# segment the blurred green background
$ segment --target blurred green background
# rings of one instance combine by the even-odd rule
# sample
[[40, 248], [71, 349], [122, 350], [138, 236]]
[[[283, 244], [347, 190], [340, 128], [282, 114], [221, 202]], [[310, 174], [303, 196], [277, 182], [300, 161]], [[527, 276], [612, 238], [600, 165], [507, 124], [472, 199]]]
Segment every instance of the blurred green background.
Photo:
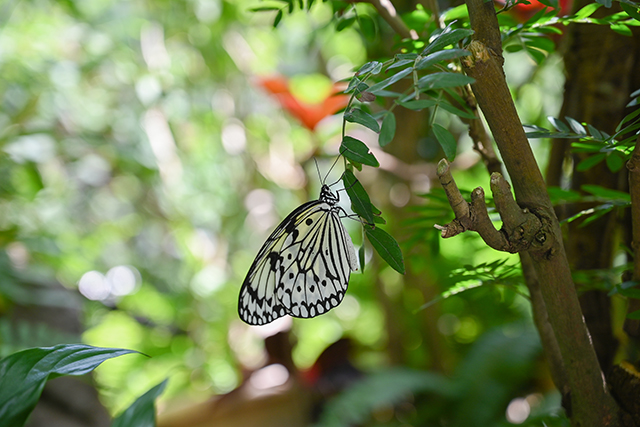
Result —
[[[332, 83], [349, 77], [364, 62], [390, 51], [393, 37], [367, 3], [357, 9], [373, 23], [373, 34], [363, 36], [355, 27], [336, 31], [331, 4], [318, 2], [310, 12], [295, 11], [273, 28], [274, 12], [251, 12], [257, 1], [190, 0], [154, 1], [123, 0], [61, 1], [5, 1], [0, 7], [0, 348], [1, 356], [28, 347], [81, 341], [90, 345], [136, 349], [152, 358], [127, 356], [107, 362], [95, 372], [101, 400], [113, 415], [167, 376], [171, 379], [160, 406], [175, 399], [197, 402], [238, 388], [244, 373], [265, 364], [264, 338], [278, 329], [248, 327], [237, 318], [237, 293], [256, 252], [275, 225], [299, 204], [318, 197], [320, 182], [313, 157], [324, 175], [335, 158], [340, 142], [341, 116], [327, 117], [310, 131], [265, 90], [260, 80], [269, 75], [288, 79], [294, 96], [310, 102], [325, 99]], [[489, 250], [473, 233], [443, 241], [432, 225], [448, 223], [452, 215], [437, 189], [434, 163], [443, 156], [432, 136], [416, 140], [422, 157], [411, 162], [380, 150], [373, 135], [356, 126], [348, 128], [371, 146], [383, 166], [378, 170], [367, 168], [357, 175], [387, 220], [386, 229], [401, 243], [408, 272], [402, 277], [367, 250], [367, 269], [352, 275], [347, 296], [338, 308], [316, 319], [292, 321], [293, 361], [300, 370], [308, 369], [327, 346], [344, 336], [354, 343], [350, 361], [361, 371], [372, 372], [393, 366], [446, 376], [453, 391], [433, 402], [440, 412], [460, 413], [455, 425], [469, 425], [460, 414], [477, 415], [488, 409], [491, 423], [503, 424], [508, 402], [529, 397], [530, 407], [558, 407], [530, 320], [530, 309], [515, 257]], [[563, 80], [559, 61], [551, 57], [539, 68], [522, 52], [507, 57], [506, 69], [524, 123], [535, 123], [559, 110]], [[488, 185], [489, 177], [460, 122], [444, 115], [441, 120], [459, 139], [456, 181], [465, 190]], [[357, 247], [363, 242], [357, 221], [344, 221]], [[72, 313], [36, 322], [30, 312]], [[543, 165], [548, 147], [534, 141], [536, 152]], [[453, 286], [467, 290], [440, 300], [439, 295]], [[420, 8], [411, 22], [424, 22], [430, 16]], [[335, 180], [343, 170], [340, 162], [328, 180]], [[381, 418], [371, 424], [403, 424]], [[501, 267], [481, 265], [504, 259]], [[401, 391], [421, 388], [407, 383]], [[404, 384], [396, 378], [385, 384]]]

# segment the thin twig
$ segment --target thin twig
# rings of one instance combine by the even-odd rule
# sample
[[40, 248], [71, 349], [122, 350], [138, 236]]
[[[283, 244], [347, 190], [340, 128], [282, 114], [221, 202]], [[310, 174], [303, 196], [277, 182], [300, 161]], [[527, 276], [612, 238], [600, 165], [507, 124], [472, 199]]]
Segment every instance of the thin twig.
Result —
[[416, 31], [407, 27], [397, 13], [395, 8], [390, 0], [366, 0], [361, 2], [367, 2], [371, 4], [375, 7], [379, 14], [390, 26], [397, 34], [404, 39], [408, 39], [417, 40], [419, 37]]

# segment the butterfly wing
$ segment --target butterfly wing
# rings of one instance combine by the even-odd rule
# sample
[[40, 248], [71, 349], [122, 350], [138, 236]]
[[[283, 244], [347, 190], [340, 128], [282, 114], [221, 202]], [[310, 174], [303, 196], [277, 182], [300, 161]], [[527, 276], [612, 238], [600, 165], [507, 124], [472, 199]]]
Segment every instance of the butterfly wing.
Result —
[[263, 325], [287, 314], [284, 308], [275, 295], [275, 287], [282, 275], [280, 251], [287, 236], [296, 235], [296, 220], [320, 201], [311, 201], [302, 205], [289, 214], [269, 236], [259, 251], [244, 281], [240, 291], [238, 310], [240, 318], [247, 323], [253, 325]]
[[288, 236], [285, 240], [281, 252], [283, 260], [283, 273], [276, 287], [276, 296], [289, 314], [295, 317], [308, 318], [322, 314], [337, 306], [342, 300], [347, 289], [350, 272], [357, 269], [357, 263], [352, 242], [340, 220], [337, 208], [325, 202], [321, 202], [300, 219], [297, 228], [299, 236]]
[[297, 317], [310, 318], [326, 312], [340, 303], [346, 291], [351, 270], [357, 270], [357, 262], [353, 245], [349, 236], [339, 218], [338, 209], [325, 201], [318, 200], [306, 203], [295, 210], [277, 227], [260, 250], [246, 277], [240, 292], [239, 307], [239, 315], [246, 323], [254, 325], [263, 325], [287, 314]]

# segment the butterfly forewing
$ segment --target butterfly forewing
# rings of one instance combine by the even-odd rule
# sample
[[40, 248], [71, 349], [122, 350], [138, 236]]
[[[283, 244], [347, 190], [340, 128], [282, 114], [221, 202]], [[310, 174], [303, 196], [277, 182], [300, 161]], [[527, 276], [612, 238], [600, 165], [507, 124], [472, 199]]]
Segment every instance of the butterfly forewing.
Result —
[[357, 270], [357, 262], [352, 242], [340, 220], [339, 214], [340, 208], [336, 205], [337, 197], [332, 194], [327, 186], [323, 186], [320, 200], [309, 202], [301, 206], [289, 215], [274, 231], [264, 244], [251, 267], [240, 292], [239, 315], [246, 323], [258, 325], [266, 324], [286, 314], [296, 317], [309, 318], [326, 312], [340, 303], [346, 291], [351, 270]]

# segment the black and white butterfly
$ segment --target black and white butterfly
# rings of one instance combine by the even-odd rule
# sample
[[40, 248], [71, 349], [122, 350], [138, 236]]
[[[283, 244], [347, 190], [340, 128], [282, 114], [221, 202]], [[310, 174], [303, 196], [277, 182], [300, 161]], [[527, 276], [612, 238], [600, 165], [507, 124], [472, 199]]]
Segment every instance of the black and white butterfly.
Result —
[[289, 214], [272, 233], [263, 245], [250, 268], [240, 291], [238, 309], [240, 319], [251, 325], [263, 325], [285, 315], [302, 318], [311, 318], [327, 312], [341, 303], [346, 291], [351, 271], [358, 270], [358, 263], [352, 241], [340, 220], [342, 209], [338, 204], [339, 197], [331, 191], [328, 185], [323, 185], [319, 199], [305, 203]]

